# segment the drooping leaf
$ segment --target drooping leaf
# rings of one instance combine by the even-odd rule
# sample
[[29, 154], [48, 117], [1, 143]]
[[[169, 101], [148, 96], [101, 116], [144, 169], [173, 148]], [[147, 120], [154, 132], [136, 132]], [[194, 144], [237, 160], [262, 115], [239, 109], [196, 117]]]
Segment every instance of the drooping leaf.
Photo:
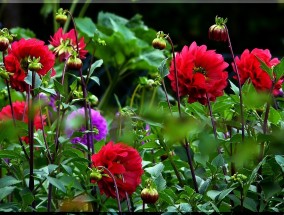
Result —
[[30, 29], [18, 27], [14, 27], [16, 28], [11, 28], [10, 31], [12, 34], [16, 34], [17, 35], [16, 37], [17, 39], [26, 38], [24, 39], [35, 38], [36, 36], [36, 34], [32, 31]]
[[81, 18], [75, 18], [76, 25], [79, 31], [80, 31], [84, 34], [91, 38], [96, 34], [97, 30], [97, 28], [95, 24], [92, 20], [92, 19], [88, 17], [85, 17]]
[[4, 198], [12, 193], [16, 187], [12, 186], [9, 186], [1, 188], [0, 197], [0, 201]]
[[152, 167], [145, 168], [145, 171], [149, 173], [152, 177], [158, 177], [162, 172], [164, 168], [163, 162], [162, 164], [161, 162]]
[[275, 82], [277, 82], [284, 74], [284, 59], [283, 57], [280, 61], [280, 63], [275, 66], [273, 70], [275, 75], [275, 80], [276, 78]]

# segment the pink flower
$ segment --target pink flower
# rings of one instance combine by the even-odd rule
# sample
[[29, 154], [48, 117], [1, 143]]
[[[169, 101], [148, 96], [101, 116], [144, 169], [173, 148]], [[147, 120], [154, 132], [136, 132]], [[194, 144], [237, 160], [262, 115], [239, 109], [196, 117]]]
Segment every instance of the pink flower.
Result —
[[[54, 48], [53, 52], [54, 51], [57, 56], [59, 56], [60, 61], [62, 61], [66, 60], [73, 51], [77, 51], [77, 46], [75, 30], [71, 29], [68, 33], [63, 33], [63, 29], [59, 28], [57, 32], [54, 35], [49, 42]], [[79, 54], [79, 58], [84, 59], [88, 51], [84, 49], [86, 45], [84, 41], [84, 37], [83, 37], [79, 40], [78, 38]]]

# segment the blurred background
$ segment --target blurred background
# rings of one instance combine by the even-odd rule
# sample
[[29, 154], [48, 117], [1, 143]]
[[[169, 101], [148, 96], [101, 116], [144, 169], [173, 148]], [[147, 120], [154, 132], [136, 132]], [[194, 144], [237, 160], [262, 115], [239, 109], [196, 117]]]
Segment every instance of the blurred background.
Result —
[[[158, 3], [122, 3], [116, 4], [110, 3], [106, 4], [102, 3], [91, 3], [86, 8], [84, 16], [88, 16], [96, 23], [97, 13], [101, 11], [114, 13], [125, 18], [129, 19], [138, 13], [142, 15], [145, 25], [158, 31], [162, 29], [165, 33], [169, 33], [178, 50], [181, 50], [183, 45], [196, 41], [198, 45], [205, 44], [211, 49], [215, 49], [219, 52], [226, 54], [229, 50], [222, 44], [209, 41], [207, 35], [208, 29], [214, 22], [216, 15], [228, 18], [228, 26], [234, 51], [238, 54], [243, 52], [245, 48], [251, 49], [256, 48], [269, 48], [273, 56], [282, 57], [284, 53], [284, 4], [267, 4], [241, 4], [201, 3], [197, 4], [187, 3]], [[2, 26], [7, 28], [16, 27], [28, 28], [34, 32], [38, 38], [47, 41], [53, 33], [53, 18], [52, 13], [47, 13], [52, 8], [42, 3], [34, 3], [36, 4], [25, 3], [21, 4], [17, 3], [9, 4], [0, 4], [0, 21]], [[76, 18], [84, 4], [78, 3], [73, 14]], [[69, 9], [72, 4], [60, 4], [60, 7]]]

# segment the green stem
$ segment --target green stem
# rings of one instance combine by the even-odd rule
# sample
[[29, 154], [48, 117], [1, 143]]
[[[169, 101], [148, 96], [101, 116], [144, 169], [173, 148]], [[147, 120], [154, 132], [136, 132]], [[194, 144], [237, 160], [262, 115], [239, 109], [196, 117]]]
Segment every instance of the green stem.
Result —
[[[51, 6], [53, 6], [53, 17], [55, 17], [59, 7], [59, 3], [55, 3]], [[56, 18], [53, 18], [53, 22], [54, 34], [56, 32], [58, 28], [58, 24], [55, 19]]]
[[228, 29], [226, 25], [225, 26], [227, 32], [228, 42], [229, 47], [232, 57], [233, 61], [233, 65], [234, 65], [237, 76], [239, 90], [240, 106], [241, 122], [242, 138], [242, 142], [244, 142], [244, 129], [245, 125], [244, 118], [243, 104], [242, 91], [241, 81], [240, 76], [237, 65], [236, 66], [235, 58], [231, 42]]
[[141, 86], [142, 85], [138, 84], [135, 89], [132, 95], [130, 103], [130, 107], [134, 106], [133, 105], [134, 99], [136, 95], [137, 92]]
[[[73, 0], [72, 4], [69, 10], [69, 14], [73, 14], [77, 4], [79, 1], [80, 0]], [[67, 30], [71, 20], [71, 18], [68, 18], [64, 26], [63, 31], [66, 32], [66, 30]]]
[[152, 107], [154, 102], [157, 91], [157, 90], [156, 86], [153, 90], [152, 96], [150, 102], [149, 107]]
[[86, 0], [86, 1], [83, 5], [83, 6], [80, 11], [78, 17], [80, 17], [80, 18], [84, 16], [86, 11], [88, 7], [91, 2], [91, 0]]
[[166, 98], [167, 103], [170, 111], [171, 115], [173, 115], [170, 102], [168, 96], [166, 88], [164, 81], [164, 79], [162, 79], [162, 84], [163, 88]]
[[[214, 134], [216, 141], [218, 140], [217, 136], [217, 132], [216, 125], [213, 115], [212, 109], [209, 97], [208, 96], [207, 91], [206, 93], [207, 103], [209, 110], [209, 112], [210, 116], [213, 129]], [[224, 166], [223, 164], [222, 169], [224, 176], [228, 175], [227, 174], [227, 171], [225, 165]], [[217, 150], [220, 155], [222, 154], [220, 147], [218, 146]], [[226, 179], [225, 180], [227, 183]]]

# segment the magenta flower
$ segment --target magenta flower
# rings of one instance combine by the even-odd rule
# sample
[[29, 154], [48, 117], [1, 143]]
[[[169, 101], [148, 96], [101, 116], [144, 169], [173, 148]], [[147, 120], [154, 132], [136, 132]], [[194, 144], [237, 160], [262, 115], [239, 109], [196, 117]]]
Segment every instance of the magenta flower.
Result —
[[[85, 113], [84, 108], [81, 108], [77, 110], [72, 112], [67, 116], [65, 128], [65, 132], [68, 138], [72, 137], [75, 131], [76, 132], [84, 132], [86, 131], [85, 122]], [[107, 123], [105, 119], [100, 113], [100, 112], [93, 109], [91, 109], [91, 118], [93, 129], [92, 138], [98, 141], [99, 141], [105, 138], [108, 132], [108, 130]], [[87, 145], [87, 138], [86, 134], [81, 135], [83, 136], [71, 138], [71, 142], [74, 143], [81, 143]]]

